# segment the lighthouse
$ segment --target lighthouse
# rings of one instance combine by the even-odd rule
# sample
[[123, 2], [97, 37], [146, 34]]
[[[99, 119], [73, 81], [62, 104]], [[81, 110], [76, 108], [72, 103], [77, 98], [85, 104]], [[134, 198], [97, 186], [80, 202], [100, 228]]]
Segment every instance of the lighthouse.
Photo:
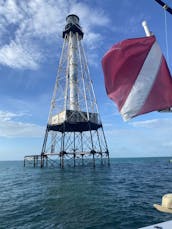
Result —
[[43, 144], [40, 156], [40, 163], [41, 167], [49, 165], [57, 165], [63, 168], [66, 166], [82, 166], [91, 165], [94, 167], [97, 165], [109, 165], [109, 152], [102, 124], [99, 113], [92, 82], [88, 67], [87, 61], [82, 42], [84, 34], [80, 25], [78, 15], [71, 14], [66, 17], [66, 24], [62, 35], [63, 39], [63, 43], [53, 94], [50, 107], [49, 115], [44, 137]]

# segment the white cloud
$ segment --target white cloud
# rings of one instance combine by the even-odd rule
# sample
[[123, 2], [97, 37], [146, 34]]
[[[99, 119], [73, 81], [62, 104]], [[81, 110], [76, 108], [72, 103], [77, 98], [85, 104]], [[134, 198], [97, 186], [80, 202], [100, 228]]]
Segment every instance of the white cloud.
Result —
[[[130, 17], [128, 20], [124, 20], [122, 24], [114, 24], [111, 26], [112, 30], [113, 31], [118, 34], [122, 34], [125, 40], [127, 36], [129, 38], [135, 37], [139, 37], [144, 35], [144, 29], [142, 29], [142, 25], [141, 25], [143, 20], [149, 20], [150, 18], [151, 17], [145, 14], [146, 13], [143, 13], [139, 14], [135, 14], [131, 16]], [[129, 11], [129, 7], [128, 9], [125, 9], [120, 16], [120, 17], [124, 16], [123, 14], [126, 10]], [[131, 7], [133, 7], [132, 4]], [[143, 31], [142, 32], [142, 33], [139, 32]]]
[[28, 49], [28, 48], [25, 44], [23, 47], [21, 43], [17, 43], [13, 41], [8, 45], [4, 45], [0, 50], [0, 60], [1, 64], [6, 65], [12, 68], [27, 68], [29, 65], [29, 68], [33, 69], [37, 69], [38, 68], [38, 64], [37, 62], [40, 58], [40, 54], [38, 53], [32, 52], [32, 50]]
[[61, 1], [52, 1], [54, 0], [49, 1], [39, 0], [35, 1], [31, 0], [33, 1], [29, 1], [27, 5], [25, 5], [25, 7], [29, 15], [29, 20], [25, 20], [25, 24], [27, 24], [27, 32], [32, 32], [35, 36], [48, 37], [52, 35], [54, 35], [53, 36], [59, 32], [63, 33], [62, 32], [63, 27], [65, 18], [64, 16], [67, 10], [67, 5], [65, 0], [65, 4]]
[[[73, 13], [79, 16], [82, 23], [83, 26], [84, 24], [84, 30], [90, 31], [89, 30], [94, 26], [106, 26], [108, 25], [110, 21], [108, 17], [104, 15], [104, 12], [102, 10], [94, 8], [89, 8], [86, 4], [82, 3], [77, 3], [71, 4], [71, 8], [69, 13]], [[91, 12], [91, 16], [89, 16], [90, 14]]]
[[16, 1], [14, 0], [9, 0], [5, 1], [1, 1], [0, 4], [0, 15], [5, 17], [6, 21], [6, 23], [11, 24], [9, 23], [14, 23], [18, 22], [23, 19], [23, 13], [21, 11], [20, 7], [18, 7]]
[[41, 126], [35, 124], [23, 122], [15, 120], [15, 118], [24, 116], [26, 114], [20, 113], [18, 114], [6, 111], [0, 111], [0, 137], [42, 137], [43, 135], [44, 128]]
[[[107, 26], [109, 20], [100, 9], [92, 10], [86, 4], [78, 2], [74, 0], [48, 0], [50, 1], [42, 0], [19, 1], [15, 0], [9, 0], [5, 1], [0, 1], [0, 26], [1, 30], [0, 41], [0, 64], [8, 66], [12, 68], [19, 68], [37, 69], [45, 54], [43, 42], [49, 44], [54, 42], [54, 46], [59, 34], [59, 38], [62, 39], [61, 36], [65, 23], [66, 16], [70, 13], [76, 13], [80, 17], [82, 26], [83, 26], [86, 33], [86, 42], [90, 48], [97, 48], [97, 42], [103, 39], [99, 33], [93, 32], [93, 28], [96, 26]], [[7, 31], [12, 33], [7, 38], [4, 38]], [[90, 11], [92, 11], [92, 17], [89, 17]]]
[[100, 47], [100, 43], [102, 39], [102, 36], [99, 34], [92, 32], [88, 32], [88, 34], [86, 34], [86, 36], [84, 40], [86, 44], [89, 48], [89, 51], [93, 51], [91, 50], [94, 49], [98, 47]]
[[20, 117], [24, 115], [21, 113], [17, 114], [10, 112], [0, 111], [0, 120], [3, 122], [9, 121], [13, 118], [16, 117]]

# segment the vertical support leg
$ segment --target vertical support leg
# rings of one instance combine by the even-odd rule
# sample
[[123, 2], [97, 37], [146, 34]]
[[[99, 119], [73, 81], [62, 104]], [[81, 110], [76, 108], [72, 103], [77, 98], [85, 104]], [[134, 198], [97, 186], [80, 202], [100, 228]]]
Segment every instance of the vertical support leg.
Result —
[[75, 154], [76, 150], [76, 144], [75, 139], [76, 141], [75, 135], [75, 131], [74, 134], [74, 140], [73, 138], [74, 143], [74, 147], [73, 151], [74, 151], [73, 156], [74, 164], [74, 168], [76, 165], [76, 152]]
[[81, 151], [83, 154], [83, 136], [81, 131], [80, 136], [81, 134]]
[[108, 158], [108, 166], [110, 166], [110, 160], [109, 155], [109, 151], [107, 152]]
[[60, 169], [62, 166], [62, 161], [61, 156], [62, 158], [61, 153], [61, 151], [59, 155], [60, 159]]
[[42, 153], [41, 158], [41, 168], [45, 167], [44, 166], [44, 155]]
[[108, 159], [108, 166], [110, 166], [110, 160], [109, 153], [107, 145], [107, 143], [104, 132], [103, 127], [101, 127], [102, 129], [102, 131], [105, 143], [106, 147], [106, 151]]
[[35, 167], [35, 160], [36, 158], [35, 157], [37, 156], [34, 156], [34, 169]]
[[93, 155], [93, 167], [95, 167], [95, 158], [94, 154], [95, 154], [93, 141], [93, 137], [92, 134], [91, 129], [90, 127], [90, 132], [91, 142], [92, 148], [91, 152]]
[[74, 167], [76, 167], [76, 154], [74, 152], [73, 156], [74, 162]]
[[95, 169], [95, 152], [93, 152], [93, 166]]
[[82, 167], [84, 164], [84, 159], [83, 158], [84, 154], [81, 154], [82, 158]]
[[103, 165], [103, 160], [102, 151], [101, 154], [101, 165]]
[[102, 152], [102, 148], [100, 143], [100, 139], [99, 135], [98, 130], [96, 130], [98, 141], [100, 150], [101, 158], [101, 165], [103, 165]]
[[[64, 143], [65, 139], [65, 132], [63, 132], [61, 138], [61, 146], [60, 159], [60, 167], [63, 168], [64, 168], [64, 151], [65, 153], [64, 148], [65, 141]], [[65, 127], [63, 124], [63, 128], [65, 131]]]
[[64, 154], [63, 152], [62, 157], [61, 168], [64, 168]]
[[60, 168], [64, 168], [64, 152], [62, 150], [59, 155], [60, 157]]
[[46, 128], [45, 137], [44, 135], [44, 140], [42, 148], [42, 152], [40, 153], [45, 153], [47, 140], [48, 136], [48, 128]]
[[48, 156], [46, 154], [46, 167], [48, 167]]
[[38, 168], [38, 156], [36, 156], [36, 165]]
[[24, 168], [25, 166], [25, 157], [24, 159]]

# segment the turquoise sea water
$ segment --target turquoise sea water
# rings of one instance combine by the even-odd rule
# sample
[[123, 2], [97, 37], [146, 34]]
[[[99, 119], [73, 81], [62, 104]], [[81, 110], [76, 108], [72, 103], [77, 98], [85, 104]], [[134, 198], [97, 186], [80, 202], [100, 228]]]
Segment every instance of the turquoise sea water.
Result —
[[172, 192], [172, 163], [169, 163], [169, 158], [141, 158], [137, 159], [111, 159], [111, 167], [100, 167], [94, 169], [90, 167], [80, 168], [68, 168], [62, 169], [54, 168], [23, 168], [23, 162], [0, 162], [0, 229], [28, 229], [54, 228], [65, 229], [133, 229], [172, 219], [172, 214], [163, 213], [156, 211], [153, 207], [153, 203], [160, 203], [162, 195], [166, 193]]

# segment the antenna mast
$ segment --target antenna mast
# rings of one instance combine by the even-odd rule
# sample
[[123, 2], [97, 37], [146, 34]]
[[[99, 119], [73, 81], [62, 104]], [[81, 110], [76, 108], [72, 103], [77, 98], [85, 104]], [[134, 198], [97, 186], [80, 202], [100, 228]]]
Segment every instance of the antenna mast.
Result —
[[165, 10], [171, 14], [172, 14], [172, 9], [166, 4], [162, 1], [160, 0], [155, 0], [158, 4], [162, 6]]

